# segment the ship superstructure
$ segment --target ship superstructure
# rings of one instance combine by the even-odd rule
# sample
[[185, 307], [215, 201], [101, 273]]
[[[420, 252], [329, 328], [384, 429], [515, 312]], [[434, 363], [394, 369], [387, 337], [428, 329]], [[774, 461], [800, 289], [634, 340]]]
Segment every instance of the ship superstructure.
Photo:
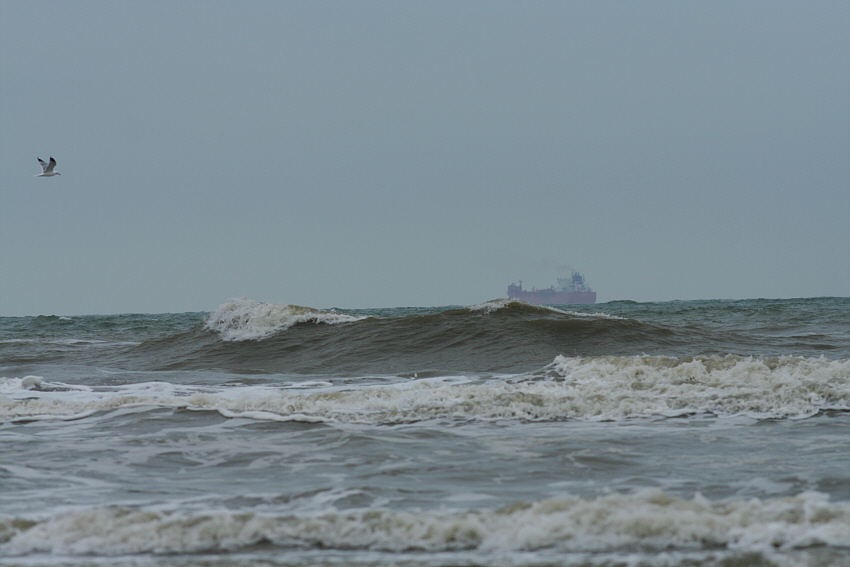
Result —
[[549, 288], [539, 290], [535, 288], [528, 290], [523, 289], [521, 280], [516, 284], [508, 285], [508, 297], [537, 305], [584, 304], [591, 304], [596, 302], [596, 293], [586, 285], [583, 275], [578, 272], [573, 272], [570, 278], [557, 278], [558, 285], [557, 289], [553, 286]]

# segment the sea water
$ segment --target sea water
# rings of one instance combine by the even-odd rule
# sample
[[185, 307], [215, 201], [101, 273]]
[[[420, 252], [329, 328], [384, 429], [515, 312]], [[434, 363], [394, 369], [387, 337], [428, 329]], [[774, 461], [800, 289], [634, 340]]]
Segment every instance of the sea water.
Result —
[[850, 566], [850, 298], [789, 300], [703, 301], [539, 307], [505, 299], [461, 307], [342, 310], [267, 304], [247, 299], [231, 299], [209, 313], [101, 316], [0, 318], [0, 565], [409, 566]]

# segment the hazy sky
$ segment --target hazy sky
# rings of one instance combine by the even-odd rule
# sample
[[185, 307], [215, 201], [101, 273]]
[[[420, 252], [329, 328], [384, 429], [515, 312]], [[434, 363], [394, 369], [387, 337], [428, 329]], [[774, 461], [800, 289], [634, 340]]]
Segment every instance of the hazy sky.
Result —
[[[572, 268], [583, 272], [600, 301], [850, 295], [850, 1], [688, 2], [357, 2], [41, 2], [0, 0], [0, 315], [210, 311], [232, 296], [323, 308], [467, 305], [505, 296], [509, 282], [546, 288]], [[56, 157], [60, 176], [40, 179], [37, 158]]]

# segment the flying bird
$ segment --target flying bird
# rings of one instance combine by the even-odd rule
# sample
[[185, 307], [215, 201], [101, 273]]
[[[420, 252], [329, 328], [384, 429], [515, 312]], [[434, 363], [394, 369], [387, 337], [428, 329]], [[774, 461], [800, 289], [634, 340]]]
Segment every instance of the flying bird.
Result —
[[60, 175], [60, 173], [53, 171], [56, 165], [56, 160], [52, 157], [49, 158], [49, 163], [47, 163], [40, 158], [38, 158], [38, 162], [40, 163], [43, 170], [41, 174], [37, 174], [36, 176], [49, 176]]

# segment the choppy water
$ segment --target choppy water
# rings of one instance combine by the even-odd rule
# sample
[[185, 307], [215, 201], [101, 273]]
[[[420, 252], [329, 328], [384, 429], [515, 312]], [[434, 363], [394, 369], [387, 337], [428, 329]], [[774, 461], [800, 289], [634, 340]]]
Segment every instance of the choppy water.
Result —
[[210, 313], [0, 319], [0, 562], [4, 565], [147, 565], [650, 566], [850, 566], [850, 298], [605, 304], [552, 309], [501, 299], [470, 307], [326, 310], [232, 299]]

